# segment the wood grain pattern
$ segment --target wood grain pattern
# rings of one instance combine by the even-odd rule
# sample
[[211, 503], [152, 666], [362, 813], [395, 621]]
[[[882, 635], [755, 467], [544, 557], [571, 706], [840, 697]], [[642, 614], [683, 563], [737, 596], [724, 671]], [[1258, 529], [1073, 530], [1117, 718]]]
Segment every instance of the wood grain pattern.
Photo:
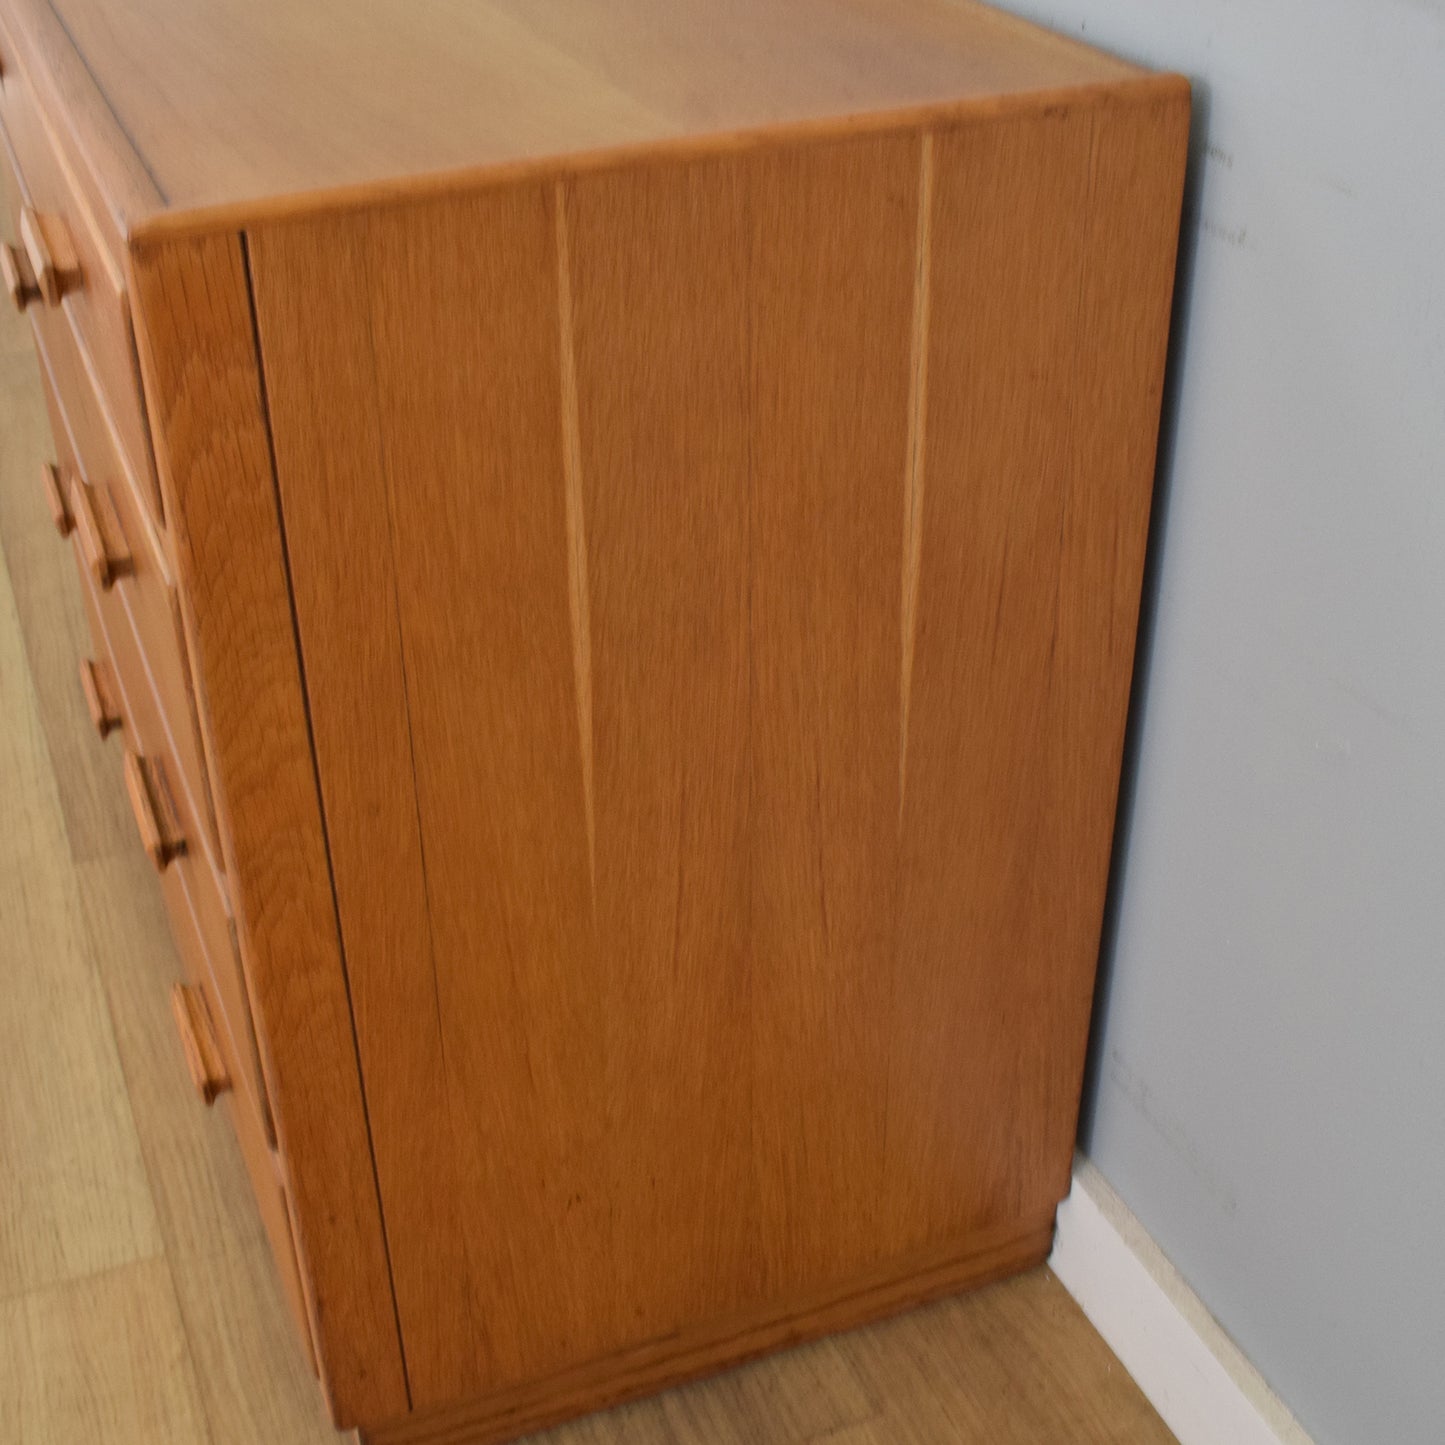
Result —
[[898, 540], [910, 464], [911, 364], [920, 205], [928, 191], [928, 140], [905, 135], [783, 153], [750, 166], [748, 445], [748, 490], [749, 830], [743, 845], [750, 874], [752, 1157], [757, 1176], [764, 1293], [777, 1296], [868, 1268], [892, 1249], [877, 1210], [885, 1170], [889, 1051], [886, 1023], [894, 982], [893, 921], [898, 879], [899, 598], [905, 584]]
[[286, 1155], [300, 1252], [310, 1289], [322, 1373], [339, 1423], [397, 1412], [407, 1399], [316, 788], [259, 387], [245, 272], [239, 242], [233, 236], [137, 252], [133, 259], [136, 298], [168, 514], [177, 540], [192, 656], [197, 659], [213, 769], [222, 798], [220, 821], [278, 1136]]
[[[912, 1062], [891, 1076], [888, 1109], [890, 1230], [920, 1246], [938, 1229], [964, 1231], [1040, 1205], [1055, 1182], [1033, 1179], [1018, 1154], [1033, 1117], [1018, 1090], [1042, 1086], [1042, 1076], [1018, 1069], [1020, 1033], [1032, 1031], [1053, 961], [1020, 947], [1019, 930], [1046, 908], [1054, 874], [1034, 870], [1034, 851], [1051, 803], [1035, 758], [1044, 743], [1058, 522], [1057, 492], [1067, 466], [1072, 367], [1094, 115], [1082, 109], [958, 128], [935, 137], [934, 235], [950, 239], [933, 247], [924, 495], [902, 837], [891, 1047]], [[935, 1109], [927, 1103], [956, 1091], [968, 1109]], [[1060, 919], [1039, 922], [1039, 951]], [[1008, 1019], [1025, 1017], [1028, 1030], [1011, 1028]]]
[[[671, 1332], [690, 1319], [755, 1298], [763, 1278], [758, 1178], [751, 1166], [753, 1102], [750, 1026], [749, 691], [747, 558], [750, 520], [747, 429], [749, 220], [743, 168], [727, 160], [585, 179], [569, 196], [579, 420], [588, 533], [598, 866], [597, 905], [584, 955], [598, 991], [592, 1000], [572, 991], [597, 1050], [608, 1155], [595, 1163], [586, 1192], [608, 1199], [617, 1283], [628, 1313], [610, 1326], [613, 1347]], [[569, 817], [558, 812], [550, 827], [570, 833]]]

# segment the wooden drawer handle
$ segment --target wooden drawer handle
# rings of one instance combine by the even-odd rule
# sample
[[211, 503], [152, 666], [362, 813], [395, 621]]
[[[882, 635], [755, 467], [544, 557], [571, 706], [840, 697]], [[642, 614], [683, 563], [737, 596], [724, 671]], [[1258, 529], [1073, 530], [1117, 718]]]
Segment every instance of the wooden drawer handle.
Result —
[[119, 523], [107, 497], [88, 485], [77, 474], [71, 476], [69, 494], [69, 510], [83, 563], [101, 589], [108, 590], [117, 577], [131, 571], [131, 558], [123, 545], [114, 546], [107, 537], [119, 537]]
[[232, 1081], [219, 1048], [209, 1007], [202, 991], [198, 987], [177, 983], [172, 989], [171, 1004], [188, 1070], [194, 1085], [203, 1103], [209, 1107], [220, 1094], [227, 1092], [232, 1088]]
[[32, 301], [39, 299], [41, 293], [32, 273], [28, 259], [13, 245], [5, 242], [0, 248], [0, 274], [10, 301], [17, 311], [23, 312]]
[[61, 477], [60, 468], [51, 462], [42, 465], [42, 481], [48, 508], [57, 531], [61, 537], [69, 536], [74, 527], [74, 520], [70, 512]]
[[68, 290], [74, 289], [80, 280], [80, 265], [68, 227], [62, 217], [51, 213], [41, 214], [29, 206], [21, 208], [20, 235], [39, 292], [49, 306], [57, 305]]
[[109, 733], [122, 725], [123, 720], [112, 673], [109, 663], [84, 658], [80, 665], [81, 687], [92, 723], [101, 739], [105, 739]]
[[143, 846], [158, 872], [163, 872], [175, 858], [185, 853], [186, 847], [169, 793], [156, 760], [143, 758], [127, 750], [124, 761], [125, 784]]

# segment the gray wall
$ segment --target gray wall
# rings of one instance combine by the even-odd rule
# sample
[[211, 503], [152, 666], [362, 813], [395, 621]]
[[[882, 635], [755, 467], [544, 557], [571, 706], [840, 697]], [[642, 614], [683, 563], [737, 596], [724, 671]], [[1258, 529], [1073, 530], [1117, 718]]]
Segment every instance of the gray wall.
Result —
[[1088, 1152], [1320, 1445], [1438, 1445], [1445, 1440], [1445, 435], [1445, 2], [1424, 0], [1004, 0], [1016, 12], [1198, 81], [1197, 130], [1149, 612], [1124, 833], [1083, 1132]]

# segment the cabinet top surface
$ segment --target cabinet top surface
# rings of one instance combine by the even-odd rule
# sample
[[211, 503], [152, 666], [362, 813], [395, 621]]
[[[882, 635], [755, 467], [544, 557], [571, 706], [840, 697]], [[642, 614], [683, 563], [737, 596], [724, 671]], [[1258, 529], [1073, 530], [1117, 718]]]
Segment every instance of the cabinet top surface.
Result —
[[86, 139], [84, 114], [75, 124], [104, 185], [109, 149], [131, 148], [130, 171], [149, 178], [151, 196], [116, 202], [128, 225], [156, 213], [255, 207], [317, 192], [379, 187], [455, 170], [523, 167], [581, 155], [670, 146], [809, 123], [849, 123], [868, 115], [1126, 81], [1142, 74], [1132, 66], [967, 0], [502, 0], [0, 0], [6, 19], [25, 33], [33, 63], [54, 69], [60, 61], [98, 93], [89, 109], [101, 142]]

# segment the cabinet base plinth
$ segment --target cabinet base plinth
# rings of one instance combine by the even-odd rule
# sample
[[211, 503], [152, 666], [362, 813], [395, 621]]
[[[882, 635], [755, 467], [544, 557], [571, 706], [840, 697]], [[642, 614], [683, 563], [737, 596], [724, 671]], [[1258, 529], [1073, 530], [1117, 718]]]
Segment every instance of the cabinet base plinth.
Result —
[[623, 1403], [825, 1335], [842, 1332], [943, 1297], [976, 1287], [1042, 1263], [1052, 1245], [1053, 1218], [1026, 1229], [996, 1230], [883, 1265], [867, 1274], [804, 1298], [777, 1302], [749, 1313], [694, 1326], [556, 1375], [359, 1432], [362, 1445], [496, 1445], [569, 1419]]

